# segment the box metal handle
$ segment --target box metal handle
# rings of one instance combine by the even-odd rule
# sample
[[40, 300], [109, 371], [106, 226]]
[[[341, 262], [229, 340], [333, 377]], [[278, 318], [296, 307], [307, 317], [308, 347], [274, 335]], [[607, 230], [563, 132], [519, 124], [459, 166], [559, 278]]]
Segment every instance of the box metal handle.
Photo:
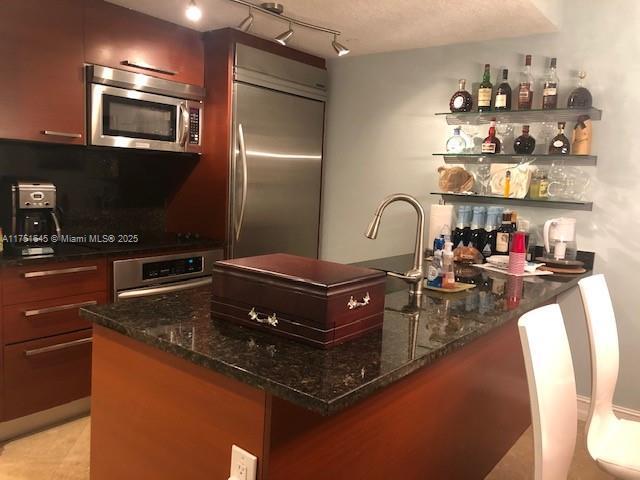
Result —
[[365, 296], [363, 297], [361, 301], [357, 301], [352, 295], [347, 303], [347, 306], [349, 310], [353, 310], [364, 306], [369, 305], [371, 300], [369, 292], [366, 292]]
[[276, 314], [274, 313], [271, 315], [260, 314], [256, 312], [255, 308], [254, 306], [248, 314], [249, 318], [252, 320], [262, 324], [267, 324], [274, 327], [278, 325], [278, 320]]

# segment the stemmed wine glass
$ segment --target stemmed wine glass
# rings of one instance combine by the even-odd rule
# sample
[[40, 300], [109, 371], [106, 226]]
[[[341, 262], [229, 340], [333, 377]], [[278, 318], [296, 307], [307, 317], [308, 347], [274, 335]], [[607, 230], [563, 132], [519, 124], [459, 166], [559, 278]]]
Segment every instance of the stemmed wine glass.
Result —
[[476, 169], [476, 175], [481, 187], [480, 194], [481, 195], [485, 196], [489, 194], [489, 190], [488, 186], [491, 176], [491, 164], [489, 160], [484, 157], [480, 157], [477, 164]]

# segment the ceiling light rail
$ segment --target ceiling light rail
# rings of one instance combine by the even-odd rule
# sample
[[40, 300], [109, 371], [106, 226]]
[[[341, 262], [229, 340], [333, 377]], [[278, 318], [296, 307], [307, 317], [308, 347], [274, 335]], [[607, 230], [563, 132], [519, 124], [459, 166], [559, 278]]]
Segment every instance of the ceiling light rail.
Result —
[[332, 45], [337, 54], [341, 56], [348, 54], [350, 51], [347, 47], [337, 42], [337, 38], [341, 33], [340, 31], [317, 25], [290, 17], [284, 14], [282, 5], [278, 3], [264, 3], [260, 5], [255, 4], [246, 0], [229, 0], [231, 2], [249, 7], [249, 16], [240, 24], [239, 28], [244, 31], [248, 31], [253, 22], [253, 17], [252, 12], [254, 11], [280, 19], [289, 23], [289, 29], [276, 37], [276, 41], [284, 46], [293, 35], [293, 25], [327, 33], [333, 35]]

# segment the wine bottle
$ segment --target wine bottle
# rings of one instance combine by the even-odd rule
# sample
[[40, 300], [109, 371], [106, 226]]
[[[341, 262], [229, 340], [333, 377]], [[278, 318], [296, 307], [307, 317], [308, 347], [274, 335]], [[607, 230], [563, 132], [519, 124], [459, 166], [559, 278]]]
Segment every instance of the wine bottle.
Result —
[[531, 65], [532, 55], [526, 55], [525, 60], [525, 66], [521, 74], [520, 82], [518, 90], [518, 110], [528, 110], [532, 109], [534, 85], [534, 79], [531, 72]]
[[553, 138], [549, 147], [549, 154], [558, 155], [564, 155], [570, 153], [570, 144], [569, 139], [565, 136], [564, 132], [565, 126], [565, 122], [558, 122], [558, 134]]
[[503, 212], [502, 217], [502, 221], [500, 226], [497, 231], [496, 238], [496, 255], [508, 255], [509, 251], [510, 241], [511, 235], [515, 230], [512, 225], [511, 218], [511, 212]]
[[500, 140], [496, 136], [496, 122], [494, 117], [490, 123], [488, 135], [484, 140], [480, 151], [484, 154], [495, 154], [500, 153], [501, 149], [501, 144]]
[[532, 154], [535, 149], [536, 143], [535, 139], [529, 134], [529, 125], [523, 125], [522, 130], [522, 134], [515, 139], [513, 148], [516, 153], [521, 154], [525, 154], [527, 155]]
[[484, 248], [486, 233], [484, 227], [485, 224], [486, 208], [481, 206], [477, 206], [473, 208], [473, 215], [470, 230], [471, 228], [470, 240], [469, 245], [475, 247], [480, 253]]
[[544, 77], [543, 88], [543, 102], [542, 109], [553, 109], [557, 108], [559, 82], [556, 70], [556, 58], [552, 58], [548, 69]]
[[479, 87], [478, 94], [478, 112], [486, 112], [491, 110], [491, 105], [492, 93], [493, 87], [490, 80], [490, 64], [485, 64], [483, 79]]
[[450, 103], [450, 108], [451, 112], [468, 112], [472, 110], [473, 104], [473, 100], [472, 96], [466, 89], [466, 79], [459, 79], [459, 90], [455, 92], [451, 98]]
[[489, 207], [487, 211], [487, 218], [485, 226], [485, 244], [482, 250], [482, 253], [485, 258], [490, 256], [496, 253], [496, 243], [497, 231], [502, 210], [501, 207]]
[[510, 111], [512, 102], [512, 90], [508, 82], [508, 69], [503, 69], [502, 74], [502, 83], [499, 84], [497, 88], [496, 93], [494, 105], [494, 110], [499, 111]]
[[592, 96], [589, 90], [585, 87], [585, 83], [586, 73], [582, 71], [577, 74], [579, 78], [577, 87], [572, 91], [568, 99], [567, 106], [569, 108], [592, 108]]
[[464, 223], [466, 214], [467, 206], [461, 205], [457, 207], [457, 220], [456, 227], [453, 233], [453, 244], [457, 247], [464, 243]]

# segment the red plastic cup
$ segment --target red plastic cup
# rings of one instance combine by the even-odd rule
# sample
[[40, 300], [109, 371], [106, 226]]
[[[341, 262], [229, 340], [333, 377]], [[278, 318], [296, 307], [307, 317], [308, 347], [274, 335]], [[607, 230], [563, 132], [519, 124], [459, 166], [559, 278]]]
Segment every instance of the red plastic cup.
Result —
[[511, 246], [511, 252], [516, 253], [526, 253], [526, 237], [524, 232], [517, 231], [513, 235]]

